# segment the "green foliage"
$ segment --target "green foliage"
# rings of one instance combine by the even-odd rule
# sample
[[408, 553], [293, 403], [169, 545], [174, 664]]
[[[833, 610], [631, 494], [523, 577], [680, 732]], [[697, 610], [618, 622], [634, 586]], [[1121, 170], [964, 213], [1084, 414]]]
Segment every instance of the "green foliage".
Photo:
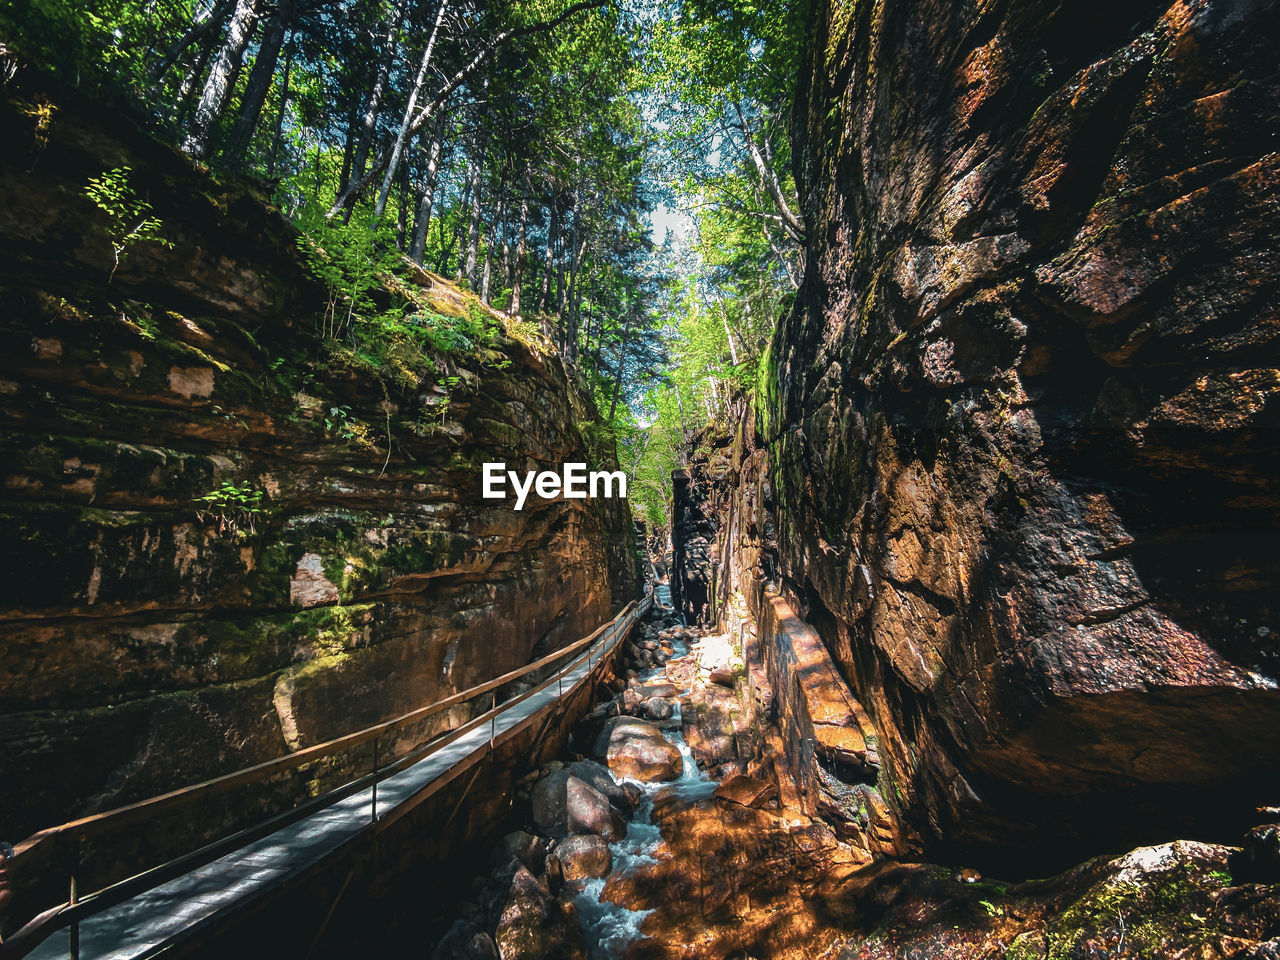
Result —
[[381, 377], [388, 376], [412, 385], [436, 366], [429, 353], [471, 355], [496, 344], [503, 327], [498, 317], [473, 298], [440, 297], [414, 279], [415, 267], [397, 251], [390, 227], [372, 225], [368, 216], [354, 215], [349, 224], [314, 213], [303, 218], [300, 245], [310, 270], [329, 290], [325, 311], [316, 327], [333, 352]]
[[162, 222], [151, 214], [151, 204], [136, 194], [129, 182], [131, 170], [127, 165], [106, 171], [98, 177], [91, 178], [83, 192], [107, 218], [105, 230], [113, 251], [113, 265], [108, 278], [110, 283], [127, 253], [137, 244], [150, 242], [170, 249], [174, 246], [161, 232]]
[[325, 313], [318, 323], [320, 335], [328, 339], [345, 339], [350, 335], [355, 324], [379, 320], [374, 293], [382, 287], [382, 277], [395, 269], [399, 256], [385, 229], [370, 225], [365, 218], [353, 218], [350, 223], [326, 220], [323, 216], [311, 215], [303, 221], [300, 245], [308, 266], [317, 279], [324, 283], [329, 293]]
[[20, 0], [0, 5], [0, 35], [25, 58], [77, 80], [93, 89], [123, 91], [144, 77], [146, 52], [181, 30], [190, 21], [192, 4], [187, 0], [154, 0], [144, 3], [133, 0], [100, 0], [83, 4], [60, 0]]
[[195, 499], [197, 516], [201, 523], [214, 522], [221, 533], [234, 535], [253, 534], [259, 521], [268, 511], [264, 503], [265, 493], [248, 481], [238, 483], [226, 480], [204, 495]]

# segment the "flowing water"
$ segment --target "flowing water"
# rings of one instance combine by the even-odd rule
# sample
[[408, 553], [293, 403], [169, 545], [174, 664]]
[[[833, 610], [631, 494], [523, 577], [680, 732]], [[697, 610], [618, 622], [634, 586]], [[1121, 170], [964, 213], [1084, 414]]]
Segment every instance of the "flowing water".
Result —
[[[610, 845], [613, 861], [611, 873], [605, 878], [588, 881], [575, 896], [590, 960], [609, 960], [622, 956], [630, 944], [643, 937], [639, 928], [651, 910], [631, 910], [600, 898], [610, 877], [629, 874], [641, 867], [656, 861], [655, 854], [661, 842], [660, 827], [651, 821], [655, 797], [674, 794], [682, 805], [689, 805], [711, 796], [718, 784], [699, 767], [683, 737], [679, 697], [673, 699], [674, 715], [662, 724], [663, 734], [680, 752], [683, 758], [683, 772], [678, 780], [666, 782], [630, 781], [641, 789], [643, 797], [628, 825], [626, 836]], [[657, 667], [641, 675], [643, 682], [659, 679], [665, 674], [665, 667]], [[673, 639], [674, 659], [688, 654], [688, 644]], [[670, 604], [670, 591], [664, 583], [657, 588], [657, 599], [666, 605]]]

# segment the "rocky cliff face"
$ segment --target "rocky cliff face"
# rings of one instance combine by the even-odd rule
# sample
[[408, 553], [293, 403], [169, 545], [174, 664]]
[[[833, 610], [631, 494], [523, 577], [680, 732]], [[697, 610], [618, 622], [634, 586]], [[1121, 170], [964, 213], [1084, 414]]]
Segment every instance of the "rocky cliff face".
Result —
[[[0, 120], [0, 274], [6, 310], [0, 319], [3, 467], [0, 471], [0, 548], [7, 572], [0, 585], [0, 741], [5, 745], [0, 795], [4, 835], [17, 840], [32, 830], [241, 767], [389, 718], [515, 667], [591, 629], [636, 592], [635, 533], [624, 501], [530, 501], [523, 511], [480, 497], [481, 462], [499, 459], [520, 470], [612, 456], [589, 441], [594, 413], [571, 387], [560, 362], [488, 314], [494, 341], [459, 360], [406, 345], [396, 364], [375, 366], [354, 350], [325, 351], [313, 330], [326, 298], [301, 268], [293, 230], [245, 189], [213, 180], [118, 117], [19, 78], [10, 84]], [[174, 247], [139, 243], [108, 284], [112, 255], [99, 212], [82, 194], [89, 178], [127, 163]], [[438, 310], [475, 314], [479, 304], [424, 273]], [[271, 789], [293, 797], [322, 769]]]
[[772, 577], [822, 638], [877, 731], [879, 793], [897, 821], [902, 852], [1016, 858], [1071, 857], [1176, 835], [1236, 839], [1255, 805], [1274, 799], [1280, 772], [1280, 496], [1278, 492], [1280, 225], [1280, 83], [1274, 59], [1280, 28], [1267, 4], [1246, 2], [1112, 3], [860, 3], [818, 2], [797, 130], [797, 163], [808, 226], [808, 272], [795, 309], [777, 331], [762, 382], [758, 427], [742, 431], [719, 510], [722, 545], [739, 577]]

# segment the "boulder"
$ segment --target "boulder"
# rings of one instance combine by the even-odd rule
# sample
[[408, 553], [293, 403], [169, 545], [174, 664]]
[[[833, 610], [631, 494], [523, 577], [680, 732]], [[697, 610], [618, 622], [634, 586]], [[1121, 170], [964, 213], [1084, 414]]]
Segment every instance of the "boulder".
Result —
[[535, 824], [542, 833], [559, 838], [571, 834], [597, 834], [612, 842], [625, 835], [625, 820], [612, 806], [609, 799], [589, 784], [566, 770], [559, 770], [551, 773], [536, 784], [532, 794], [532, 811]]
[[612, 856], [607, 843], [600, 837], [593, 835], [578, 835], [568, 837], [556, 846], [551, 856], [558, 861], [561, 873], [565, 882], [573, 882], [587, 879], [603, 877], [608, 874], [612, 866]]
[[499, 953], [493, 939], [473, 921], [466, 919], [458, 919], [452, 926], [431, 954], [431, 960], [500, 960]]
[[649, 719], [657, 721], [663, 721], [671, 719], [674, 714], [674, 707], [670, 700], [659, 697], [652, 697], [644, 702], [643, 706], [644, 712]]
[[645, 699], [656, 697], [673, 697], [679, 692], [677, 687], [671, 682], [652, 682], [638, 685], [633, 688], [639, 696]]
[[494, 930], [493, 938], [500, 960], [585, 960], [586, 954], [579, 929], [574, 919], [565, 912], [546, 886], [524, 867], [518, 864], [494, 878], [490, 886], [487, 906], [490, 922]]
[[493, 853], [494, 866], [502, 866], [514, 859], [518, 861], [535, 874], [543, 870], [546, 853], [546, 843], [543, 839], [525, 831], [515, 831], [504, 836], [495, 847]]
[[709, 674], [710, 682], [733, 688], [735, 676], [732, 670], [726, 667], [718, 667], [711, 670]]
[[597, 741], [596, 754], [605, 758], [609, 768], [616, 776], [646, 781], [668, 781], [678, 779], [683, 771], [683, 759], [678, 749], [668, 741], [654, 724], [638, 719], [623, 717], [615, 720], [605, 727]]
[[569, 773], [586, 783], [604, 796], [624, 815], [629, 815], [634, 809], [636, 805], [629, 794], [612, 776], [604, 765], [590, 760], [581, 760], [573, 763], [567, 768]]

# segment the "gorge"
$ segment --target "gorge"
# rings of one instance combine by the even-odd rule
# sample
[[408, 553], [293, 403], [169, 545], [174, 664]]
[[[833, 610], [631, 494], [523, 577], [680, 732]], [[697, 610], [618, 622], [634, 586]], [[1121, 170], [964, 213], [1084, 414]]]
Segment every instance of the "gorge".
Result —
[[[0, 836], [18, 846], [0, 877], [0, 957], [76, 951], [75, 923], [29, 934], [42, 917], [244, 831], [313, 809], [371, 775], [370, 836], [308, 864], [295, 884], [165, 947], [174, 955], [335, 956], [374, 951], [439, 958], [1153, 958], [1280, 958], [1280, 420], [1280, 20], [1263, 0], [881, 2], [453, 5], [444, 2], [133, 4], [83, 23], [56, 3], [31, 0], [0, 16], [0, 229], [3, 581], [0, 591]], [[411, 813], [377, 777], [472, 730], [481, 755]], [[228, 789], [107, 835], [66, 827], [222, 778]], [[498, 706], [545, 694], [527, 730], [503, 745]], [[340, 750], [343, 738], [382, 725], [395, 729]], [[587, 663], [575, 674], [553, 656], [568, 649]], [[268, 778], [245, 772], [300, 757]]]

